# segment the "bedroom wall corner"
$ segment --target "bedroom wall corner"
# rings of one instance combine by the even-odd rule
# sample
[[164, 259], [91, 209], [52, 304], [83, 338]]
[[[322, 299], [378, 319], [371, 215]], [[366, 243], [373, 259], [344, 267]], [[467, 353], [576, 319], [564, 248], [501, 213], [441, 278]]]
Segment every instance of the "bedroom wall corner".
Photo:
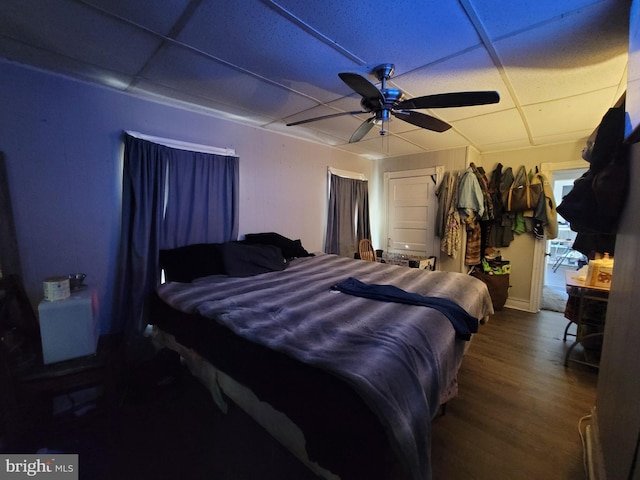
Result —
[[337, 149], [257, 130], [253, 135], [250, 142], [245, 142], [240, 153], [240, 236], [250, 233], [274, 231], [293, 239], [301, 239], [304, 246], [308, 251], [322, 251], [324, 246], [325, 228], [327, 213], [327, 168], [331, 166], [339, 169], [363, 173], [367, 179], [371, 179], [371, 160]]

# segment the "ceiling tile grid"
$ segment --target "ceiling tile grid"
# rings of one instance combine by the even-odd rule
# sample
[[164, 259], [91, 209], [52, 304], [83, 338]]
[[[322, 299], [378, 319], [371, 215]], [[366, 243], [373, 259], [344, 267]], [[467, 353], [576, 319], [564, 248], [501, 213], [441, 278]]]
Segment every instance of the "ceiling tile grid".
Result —
[[[3, 0], [0, 4], [0, 58], [154, 99], [346, 150], [375, 159], [470, 145], [483, 152], [585, 139], [624, 91], [628, 42], [629, 0], [525, 0], [513, 3], [500, 0], [383, 1], [379, 0], [236, 0], [230, 3], [217, 0], [47, 0]], [[473, 106], [415, 110], [449, 123], [452, 129], [440, 134], [394, 118], [384, 127], [391, 133], [381, 137], [378, 125], [357, 143], [348, 143], [355, 129], [375, 113], [339, 116], [288, 128], [286, 123], [338, 113], [361, 110], [360, 95], [337, 76], [341, 72], [354, 72], [378, 88], [382, 87], [371, 71], [382, 63], [393, 63], [396, 70], [385, 86], [400, 89], [407, 98], [460, 91], [493, 90], [500, 92], [500, 103]]]

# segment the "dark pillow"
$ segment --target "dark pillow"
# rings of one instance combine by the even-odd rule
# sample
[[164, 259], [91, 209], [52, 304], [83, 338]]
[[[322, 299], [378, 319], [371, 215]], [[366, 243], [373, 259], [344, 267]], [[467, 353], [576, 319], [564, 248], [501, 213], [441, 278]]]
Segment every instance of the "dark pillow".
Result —
[[312, 256], [314, 256], [302, 247], [301, 240], [292, 240], [277, 233], [271, 232], [267, 233], [249, 234], [245, 235], [245, 239], [244, 243], [251, 244], [259, 244], [274, 245], [281, 249], [283, 255], [286, 260], [295, 258]]
[[225, 270], [220, 249], [221, 244], [214, 243], [210, 244], [196, 244], [172, 249], [160, 250], [159, 257], [160, 267], [164, 269], [167, 281], [191, 282], [193, 279], [216, 274], [224, 274]]
[[229, 242], [222, 244], [221, 249], [225, 271], [229, 276], [236, 277], [246, 277], [268, 272], [283, 270], [286, 266], [286, 262], [280, 249], [273, 245], [254, 245], [237, 242]]

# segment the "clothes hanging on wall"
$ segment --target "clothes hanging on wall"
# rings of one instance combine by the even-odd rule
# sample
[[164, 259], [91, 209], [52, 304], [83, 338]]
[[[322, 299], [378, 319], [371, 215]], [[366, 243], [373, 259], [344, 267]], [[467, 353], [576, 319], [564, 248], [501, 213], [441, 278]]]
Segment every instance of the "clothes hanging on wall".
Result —
[[436, 191], [438, 203], [437, 232], [441, 239], [441, 251], [445, 253], [452, 258], [456, 258], [461, 245], [461, 219], [457, 208], [458, 184], [459, 179], [457, 172], [445, 172], [440, 185]]
[[494, 209], [490, 191], [489, 184], [485, 171], [482, 167], [476, 167], [474, 163], [470, 163], [470, 167], [477, 179], [483, 198], [484, 211], [479, 220], [484, 221], [492, 220], [494, 217]]
[[475, 265], [479, 264], [483, 256], [490, 225], [494, 218], [494, 209], [490, 187], [484, 169], [471, 162], [469, 168], [462, 173], [459, 184], [458, 205], [458, 210], [465, 227], [467, 235], [467, 240], [465, 252], [465, 265]]
[[492, 194], [492, 201], [494, 212], [494, 218], [489, 224], [486, 246], [496, 248], [506, 247], [514, 240], [514, 235], [512, 227], [514, 218], [514, 214], [505, 211], [502, 200], [503, 197], [502, 192], [508, 188], [513, 181], [513, 175], [511, 167], [507, 167], [503, 173], [503, 165], [499, 163], [492, 173], [490, 182]]
[[[479, 218], [479, 234], [480, 240], [479, 249], [480, 259], [484, 256], [487, 246], [487, 241], [495, 215], [495, 209], [493, 203], [491, 185], [487, 178], [485, 171], [482, 166], [476, 167], [474, 163], [471, 161], [470, 166], [477, 178], [484, 198], [484, 213], [481, 218]], [[474, 262], [478, 258], [469, 252], [469, 256], [466, 260], [469, 262]], [[467, 263], [470, 265], [475, 265], [478, 263]], [[472, 232], [477, 235], [478, 232]]]
[[[461, 237], [461, 228], [465, 228], [467, 239], [465, 247], [465, 265], [479, 265], [489, 248], [508, 247], [516, 235], [531, 233], [537, 238], [542, 239], [546, 231], [547, 238], [554, 239], [557, 235], [557, 220], [552, 189], [546, 177], [537, 171], [526, 172], [523, 166], [519, 168], [520, 176], [526, 175], [530, 183], [541, 184], [542, 192], [534, 208], [526, 211], [506, 211], [504, 204], [505, 193], [513, 186], [516, 180], [513, 169], [509, 167], [503, 170], [503, 165], [499, 163], [491, 174], [490, 182], [483, 168], [472, 164], [466, 169], [459, 172], [446, 172], [436, 192], [438, 200], [438, 207], [436, 223], [436, 233], [441, 237], [441, 251], [454, 258], [460, 247]], [[524, 177], [518, 180], [524, 182]]]

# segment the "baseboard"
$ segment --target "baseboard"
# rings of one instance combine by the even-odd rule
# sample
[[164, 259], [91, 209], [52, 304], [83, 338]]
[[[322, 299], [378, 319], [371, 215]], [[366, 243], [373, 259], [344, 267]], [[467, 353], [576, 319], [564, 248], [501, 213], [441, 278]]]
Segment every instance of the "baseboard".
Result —
[[588, 480], [606, 480], [606, 474], [604, 467], [603, 459], [599, 435], [596, 407], [593, 407], [591, 413], [591, 423], [585, 427], [586, 447], [587, 468]]
[[524, 300], [512, 298], [508, 298], [505, 303], [504, 307], [519, 310], [531, 313], [537, 313], [537, 310], [534, 310], [531, 308], [531, 304], [528, 300]]

